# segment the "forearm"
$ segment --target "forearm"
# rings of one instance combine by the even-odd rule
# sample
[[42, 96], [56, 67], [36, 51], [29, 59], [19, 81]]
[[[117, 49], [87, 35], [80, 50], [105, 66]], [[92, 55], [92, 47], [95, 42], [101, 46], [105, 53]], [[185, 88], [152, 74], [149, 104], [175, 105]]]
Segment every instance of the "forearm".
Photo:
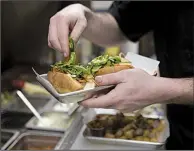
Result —
[[159, 88], [160, 87], [158, 92], [161, 92], [160, 96], [161, 98], [161, 102], [159, 103], [164, 103], [169, 104], [173, 103], [174, 104], [193, 104], [194, 102], [193, 82], [194, 78], [184, 78], [180, 79], [164, 78], [160, 78], [158, 84]]
[[120, 30], [118, 25], [116, 21], [113, 16], [108, 13], [95, 13], [88, 9], [86, 9], [85, 13], [87, 20], [87, 26], [84, 32], [83, 31], [83, 36], [87, 39], [88, 39], [94, 43], [101, 46], [105, 46], [116, 45], [126, 41], [127, 39]]

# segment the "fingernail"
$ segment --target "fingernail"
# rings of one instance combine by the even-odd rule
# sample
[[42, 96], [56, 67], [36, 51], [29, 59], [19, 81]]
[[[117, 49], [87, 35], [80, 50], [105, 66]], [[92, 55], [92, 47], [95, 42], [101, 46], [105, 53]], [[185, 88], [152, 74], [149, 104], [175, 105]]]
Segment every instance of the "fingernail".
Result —
[[95, 80], [97, 83], [101, 83], [102, 81], [102, 76], [97, 76], [95, 79]]
[[67, 57], [67, 53], [65, 52], [64, 51], [64, 56]]

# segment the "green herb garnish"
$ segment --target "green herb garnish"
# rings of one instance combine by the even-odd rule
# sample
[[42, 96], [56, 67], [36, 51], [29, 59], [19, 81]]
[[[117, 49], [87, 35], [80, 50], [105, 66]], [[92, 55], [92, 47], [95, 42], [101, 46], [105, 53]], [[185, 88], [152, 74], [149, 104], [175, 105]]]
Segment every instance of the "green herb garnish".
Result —
[[114, 66], [112, 65], [117, 64], [121, 62], [121, 57], [119, 56], [110, 56], [106, 54], [107, 55], [102, 55], [93, 59], [92, 61], [88, 63], [87, 69], [89, 70], [92, 75], [94, 75], [99, 69], [104, 67], [105, 66]]
[[69, 48], [70, 52], [74, 52], [75, 50], [75, 45], [73, 39], [69, 37]]

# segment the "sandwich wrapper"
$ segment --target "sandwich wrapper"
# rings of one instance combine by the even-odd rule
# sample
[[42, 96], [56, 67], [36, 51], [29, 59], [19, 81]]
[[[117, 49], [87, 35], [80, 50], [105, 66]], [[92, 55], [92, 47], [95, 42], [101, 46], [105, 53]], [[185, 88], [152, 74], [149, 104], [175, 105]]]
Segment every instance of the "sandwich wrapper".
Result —
[[[67, 104], [70, 103], [77, 103], [86, 99], [98, 92], [101, 91], [108, 91], [114, 88], [115, 86], [113, 85], [96, 87], [92, 89], [82, 90], [71, 92], [69, 93], [59, 94], [47, 79], [47, 74], [42, 74], [40, 75], [32, 68], [37, 77], [36, 78], [41, 85], [54, 97], [60, 102], [63, 103]], [[136, 68], [142, 69], [151, 75], [155, 75], [158, 69], [159, 61], [142, 56], [134, 53], [128, 52], [125, 58], [132, 62], [132, 65]]]

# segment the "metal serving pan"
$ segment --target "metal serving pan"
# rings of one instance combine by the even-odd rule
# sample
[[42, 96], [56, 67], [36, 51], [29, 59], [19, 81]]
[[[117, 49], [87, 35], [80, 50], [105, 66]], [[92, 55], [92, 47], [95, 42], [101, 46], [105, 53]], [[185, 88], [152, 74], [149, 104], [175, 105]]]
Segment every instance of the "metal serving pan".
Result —
[[[79, 106], [77, 103], [73, 103], [72, 105], [68, 104], [64, 104], [59, 102], [54, 98], [52, 98], [42, 109], [41, 111], [44, 112], [54, 111], [55, 112], [60, 112], [65, 113], [69, 115], [73, 114]], [[62, 107], [64, 106], [68, 107], [66, 109]], [[61, 108], [56, 109], [58, 108], [56, 108], [57, 106]], [[69, 107], [67, 106], [70, 105]], [[61, 107], [60, 106], [61, 104]]]
[[23, 129], [27, 121], [28, 122], [33, 116], [33, 114], [31, 113], [14, 112], [12, 112], [14, 111], [6, 111], [2, 114], [1, 115], [1, 128], [6, 129]]
[[153, 142], [139, 141], [131, 140], [117, 139], [105, 138], [99, 137], [95, 137], [91, 135], [87, 129], [88, 128], [86, 128], [83, 133], [83, 136], [88, 140], [93, 143], [109, 144], [112, 145], [122, 145], [136, 147], [145, 148], [152, 149], [156, 149], [161, 148], [164, 144], [166, 142]]
[[[31, 113], [31, 111], [29, 109], [20, 98], [17, 97], [15, 101], [9, 106], [10, 107], [6, 109], [9, 111], [22, 112], [27, 113]], [[35, 108], [38, 112], [41, 112], [43, 107], [47, 104], [45, 103], [48, 103], [49, 99], [37, 99], [39, 98], [35, 99], [34, 98], [32, 99], [28, 99], [30, 102]]]
[[19, 131], [12, 130], [2, 129], [1, 130], [1, 150], [6, 150], [9, 146], [19, 135]]
[[48, 133], [36, 131], [28, 131], [22, 134], [9, 146], [7, 150], [53, 150], [57, 147], [61, 147], [57, 145], [62, 143], [61, 142], [63, 137], [63, 135], [59, 133]]
[[[150, 116], [146, 116], [142, 115], [146, 118], [153, 119], [163, 119], [165, 122], [165, 129], [160, 134], [159, 138], [159, 142], [153, 142], [139, 141], [133, 140], [115, 139], [99, 137], [92, 136], [90, 132], [87, 127], [85, 129], [83, 133], [83, 136], [88, 140], [91, 142], [96, 143], [100, 143], [114, 145], [124, 145], [136, 147], [152, 149], [158, 149], [162, 147], [165, 143], [165, 142], [169, 135], [169, 124], [166, 118], [167, 117], [157, 117], [153, 116], [153, 117], [149, 115]], [[97, 116], [95, 115], [102, 114], [108, 114], [106, 113], [102, 113], [106, 111], [101, 110], [103, 111], [100, 112], [99, 110], [99, 113], [93, 112], [90, 113], [93, 114], [93, 115], [86, 117], [85, 118], [86, 121], [84, 122], [85, 124], [87, 120], [87, 123], [92, 120]], [[114, 112], [107, 113], [112, 115], [116, 114], [116, 111]], [[133, 116], [132, 114], [131, 116]]]
[[[76, 124], [80, 122], [81, 118], [81, 115], [78, 113], [74, 113], [72, 116], [72, 120], [70, 124], [65, 128], [55, 128], [49, 127], [37, 126], [38, 119], [36, 117], [32, 117], [26, 124], [25, 127], [28, 129], [40, 130], [47, 131], [64, 132], [63, 133], [67, 131], [70, 126], [71, 128], [71, 126]], [[50, 112], [45, 112], [41, 114], [41, 115], [43, 118], [45, 114], [46, 117], [49, 113]], [[52, 112], [55, 113], [67, 116], [69, 115], [65, 115], [65, 113], [56, 112]]]

